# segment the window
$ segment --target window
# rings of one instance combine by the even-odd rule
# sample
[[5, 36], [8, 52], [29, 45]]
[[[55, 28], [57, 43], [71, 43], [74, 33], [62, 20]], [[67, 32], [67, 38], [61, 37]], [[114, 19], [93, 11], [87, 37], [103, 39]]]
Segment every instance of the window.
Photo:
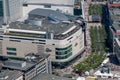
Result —
[[16, 48], [13, 48], [7, 47], [7, 50], [14, 51], [16, 51]]
[[24, 7], [27, 7], [29, 5], [27, 4], [23, 4]]
[[16, 53], [14, 52], [7, 52], [8, 55], [16, 55]]
[[72, 45], [69, 46], [64, 48], [56, 48], [56, 59], [65, 59], [71, 56], [72, 54]]
[[51, 8], [51, 5], [47, 4], [49, 5], [44, 5], [44, 8]]

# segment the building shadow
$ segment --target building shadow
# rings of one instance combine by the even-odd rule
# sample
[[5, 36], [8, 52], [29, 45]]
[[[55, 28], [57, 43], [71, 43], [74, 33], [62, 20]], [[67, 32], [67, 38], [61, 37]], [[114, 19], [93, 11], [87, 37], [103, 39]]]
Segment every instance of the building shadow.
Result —
[[116, 55], [113, 54], [109, 56], [110, 63], [117, 65], [120, 65], [116, 56]]

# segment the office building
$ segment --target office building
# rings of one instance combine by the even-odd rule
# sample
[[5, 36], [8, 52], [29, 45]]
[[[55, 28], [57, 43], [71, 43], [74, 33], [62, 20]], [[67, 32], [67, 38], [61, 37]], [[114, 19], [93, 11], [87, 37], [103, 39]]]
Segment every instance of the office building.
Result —
[[51, 57], [52, 62], [54, 62], [61, 65], [63, 63], [64, 64], [67, 63], [82, 53], [82, 50], [83, 52], [85, 48], [84, 41], [85, 40], [83, 28], [84, 26], [82, 21], [80, 21], [80, 18], [71, 16], [67, 16], [63, 14], [53, 10], [43, 9], [34, 9], [36, 10], [32, 10], [29, 14], [29, 18], [27, 20], [20, 22], [21, 21], [12, 22], [6, 29], [4, 25], [3, 31], [4, 29], [4, 33], [1, 33], [0, 40], [0, 55], [5, 56], [14, 57], [18, 57], [23, 58], [29, 53], [37, 53], [42, 54], [40, 53], [50, 54], [50, 59]]
[[74, 11], [73, 12], [74, 8], [74, 0], [27, 0], [25, 4], [24, 2], [23, 9], [23, 15], [25, 16], [32, 10], [38, 8], [45, 9], [49, 9], [57, 11], [64, 13], [73, 15]]
[[117, 3], [113, 4], [108, 4], [109, 10], [109, 40], [108, 40], [110, 45], [108, 46], [112, 46], [111, 47], [113, 50], [112, 49], [113, 53], [117, 56], [119, 63], [120, 61], [120, 55], [119, 50], [119, 46], [120, 32], [120, 3], [116, 4]]
[[0, 73], [0, 80], [23, 80], [23, 76], [21, 72], [20, 71], [12, 70], [1, 70]]
[[112, 4], [120, 3], [120, 1], [118, 0], [108, 0], [109, 3]]
[[0, 17], [3, 16], [3, 5], [2, 2], [3, 4], [2, 0], [0, 0]]
[[23, 0], [3, 0], [3, 10], [4, 20], [4, 24], [9, 24], [11, 22], [15, 21], [20, 18], [22, 17], [22, 4]]
[[28, 54], [25, 58], [25, 60], [16, 60], [8, 59], [8, 60], [3, 62], [3, 68], [5, 69], [12, 70], [21, 71], [19, 72], [23, 73], [23, 80], [29, 80], [36, 76], [36, 75], [44, 73], [52, 73], [50, 71], [51, 65], [49, 61], [48, 62], [48, 57], [50, 56], [46, 55], [38, 55], [31, 53], [32, 54]]
[[116, 38], [114, 44], [114, 55], [115, 53], [119, 63], [120, 63], [120, 39], [118, 38]]

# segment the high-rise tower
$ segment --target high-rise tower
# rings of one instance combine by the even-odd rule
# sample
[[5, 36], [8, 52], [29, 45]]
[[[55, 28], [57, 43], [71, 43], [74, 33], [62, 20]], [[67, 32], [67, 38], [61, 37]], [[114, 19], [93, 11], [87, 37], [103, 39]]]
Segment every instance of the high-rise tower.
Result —
[[20, 18], [22, 17], [22, 1], [24, 0], [3, 0], [3, 10], [4, 20], [4, 24], [9, 24], [9, 22], [11, 22], [15, 21]]
[[2, 0], [0, 0], [0, 17], [3, 16], [3, 7]]

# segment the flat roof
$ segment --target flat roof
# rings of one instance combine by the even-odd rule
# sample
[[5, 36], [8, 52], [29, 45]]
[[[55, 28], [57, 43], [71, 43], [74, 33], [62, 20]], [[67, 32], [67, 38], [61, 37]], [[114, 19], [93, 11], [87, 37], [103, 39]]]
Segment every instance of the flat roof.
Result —
[[[20, 71], [12, 70], [14, 71], [8, 70], [2, 70], [0, 73], [0, 80], [11, 80], [16, 79], [21, 76], [22, 76], [22, 73]], [[6, 79], [1, 79], [4, 78]]]
[[116, 30], [120, 30], [120, 9], [118, 8], [109, 8], [109, 11], [112, 22], [112, 27]]
[[[76, 16], [74, 16], [66, 15], [57, 11], [45, 9], [41, 9], [37, 8], [38, 9], [32, 10], [29, 14], [28, 20], [27, 18], [26, 20], [21, 22], [22, 21], [18, 21], [10, 23], [9, 26], [10, 29], [27, 30], [35, 31], [47, 32], [51, 32], [55, 34], [56, 35], [62, 34], [63, 33], [70, 29], [71, 27], [75, 26], [79, 27], [77, 26], [81, 26], [79, 24], [75, 23], [75, 20], [79, 18], [79, 20], [83, 21], [80, 17]], [[62, 21], [67, 21], [65, 22]], [[27, 32], [29, 31], [25, 31]], [[37, 25], [34, 25], [35, 24]]]
[[73, 80], [70, 78], [59, 77], [51, 74], [45, 73], [41, 74], [40, 74], [31, 79], [32, 80]]
[[[16, 35], [21, 36], [42, 38], [46, 38], [45, 35], [46, 35], [51, 38], [53, 33], [53, 38], [56, 39], [64, 39], [73, 34], [81, 28], [82, 28], [83, 23], [84, 21], [81, 17], [77, 16], [66, 15], [58, 12], [57, 11], [40, 9], [36, 9], [34, 10], [29, 13], [29, 18], [24, 21], [16, 21], [9, 24], [8, 31], [12, 30], [11, 31], [11, 32], [5, 34], [8, 35]], [[78, 20], [82, 23], [79, 23], [75, 20]], [[25, 35], [21, 33], [26, 33]], [[30, 35], [26, 35], [28, 34], [30, 33]], [[13, 34], [12, 32], [13, 29]], [[50, 11], [50, 13], [48, 12]]]
[[[24, 70], [25, 71], [34, 66], [35, 64], [30, 63], [26, 62], [26, 65], [23, 67], [18, 67], [14, 65], [8, 65], [4, 64], [3, 67], [9, 68], [17, 70]], [[11, 60], [8, 60], [4, 62], [10, 62], [17, 63], [15, 62], [19, 63], [23, 63], [24, 61]]]
[[[49, 54], [37, 54], [29, 53], [31, 54], [27, 54], [26, 57], [26, 61], [32, 63], [37, 64], [35, 63], [40, 63], [46, 59], [51, 55]], [[30, 60], [29, 61], [30, 58], [35, 58]]]
[[28, 24], [21, 22], [18, 21], [10, 23], [9, 28], [12, 29], [17, 29], [22, 31], [23, 30], [37, 31], [47, 32], [51, 32], [55, 34], [56, 35], [57, 35], [61, 34], [65, 32], [69, 29], [75, 25], [77, 26], [79, 26], [73, 23], [68, 23], [70, 24], [60, 22], [58, 23], [51, 23], [50, 21], [44, 20], [42, 21], [42, 25], [40, 26], [29, 24]]

